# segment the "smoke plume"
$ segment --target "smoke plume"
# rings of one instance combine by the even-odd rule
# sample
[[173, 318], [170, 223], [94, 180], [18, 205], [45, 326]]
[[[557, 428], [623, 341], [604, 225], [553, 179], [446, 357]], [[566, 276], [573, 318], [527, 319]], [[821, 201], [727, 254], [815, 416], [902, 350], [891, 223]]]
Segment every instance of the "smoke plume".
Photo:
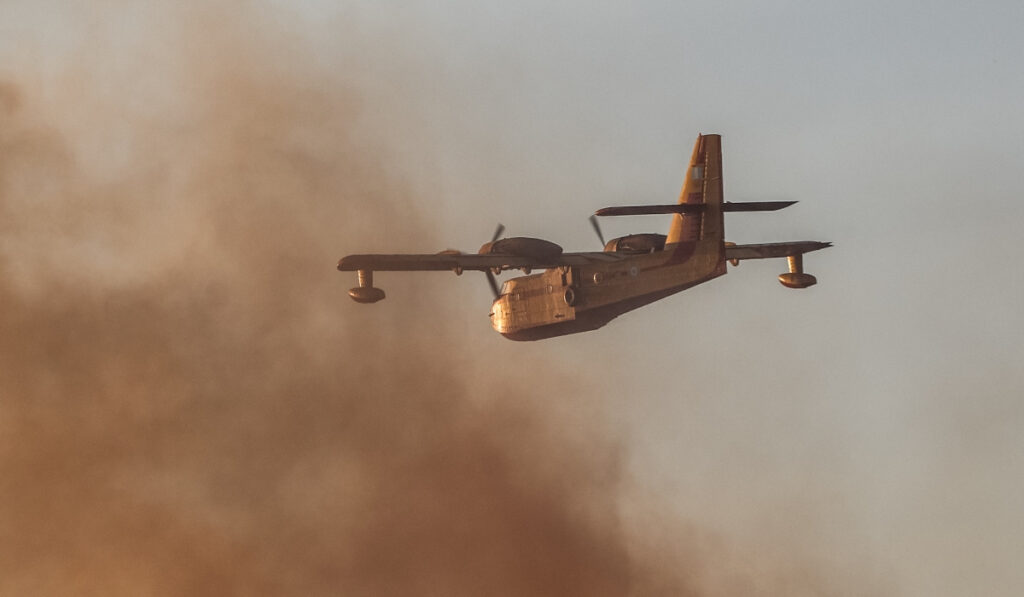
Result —
[[[3, 397], [0, 507], [0, 591], [4, 594], [333, 594], [360, 595], [445, 594], [623, 594], [628, 586], [627, 558], [615, 523], [616, 461], [560, 445], [555, 428], [509, 396], [473, 401], [457, 365], [442, 348], [456, 340], [395, 313], [364, 323], [351, 315], [342, 278], [332, 269], [343, 239], [352, 248], [367, 240], [366, 227], [387, 226], [388, 234], [430, 242], [404, 200], [402, 181], [386, 170], [384, 151], [360, 143], [353, 132], [359, 117], [357, 90], [304, 69], [285, 69], [273, 48], [230, 27], [214, 36], [185, 35], [176, 51], [114, 73], [105, 53], [58, 73], [35, 89], [12, 76], [0, 88], [0, 171], [3, 236], [0, 287], [0, 391]], [[208, 18], [176, 14], [180, 29], [205, 30]]]

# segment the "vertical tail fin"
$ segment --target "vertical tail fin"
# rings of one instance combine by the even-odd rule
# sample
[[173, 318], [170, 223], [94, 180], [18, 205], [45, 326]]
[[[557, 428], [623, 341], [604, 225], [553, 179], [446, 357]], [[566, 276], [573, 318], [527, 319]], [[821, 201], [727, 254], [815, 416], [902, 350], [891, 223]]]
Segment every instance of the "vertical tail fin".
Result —
[[721, 135], [699, 135], [696, 142], [679, 200], [679, 204], [703, 204], [707, 206], [705, 210], [699, 213], [674, 215], [666, 243], [681, 243], [703, 241], [722, 244], [724, 235], [724, 226], [722, 212], [723, 193], [722, 176]]

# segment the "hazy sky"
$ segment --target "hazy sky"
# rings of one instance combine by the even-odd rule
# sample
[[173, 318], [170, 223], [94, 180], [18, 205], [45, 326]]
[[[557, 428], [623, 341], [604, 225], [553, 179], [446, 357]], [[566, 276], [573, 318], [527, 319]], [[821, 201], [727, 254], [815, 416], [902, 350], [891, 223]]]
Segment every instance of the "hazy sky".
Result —
[[[539, 361], [572, 381], [574, 418], [604, 420], [624, 453], [627, 475], [637, 487], [618, 504], [623, 521], [656, 525], [662, 519], [687, 521], [758, 567], [780, 547], [835, 579], [828, 594], [844, 594], [844, 578], [861, 586], [850, 594], [1011, 596], [1024, 591], [1024, 342], [1024, 277], [1014, 251], [1022, 218], [1024, 5], [1019, 3], [827, 2], [562, 2], [384, 2], [244, 4], [276, 31], [268, 70], [285, 69], [294, 55], [344, 79], [358, 78], [359, 139], [391, 156], [389, 167], [408, 189], [420, 235], [387, 235], [403, 213], [367, 216], [358, 242], [340, 233], [317, 259], [342, 291], [353, 282], [332, 269], [332, 261], [347, 253], [476, 249], [502, 221], [510, 234], [548, 238], [573, 251], [598, 249], [586, 217], [605, 205], [673, 201], [682, 182], [683, 166], [698, 132], [722, 134], [726, 200], [793, 199], [801, 203], [777, 214], [735, 214], [725, 221], [728, 241], [828, 240], [836, 247], [807, 256], [805, 266], [820, 282], [808, 291], [785, 290], [776, 280], [785, 262], [746, 262], [727, 276], [622, 317], [600, 331], [536, 343], [509, 343], [488, 328], [489, 291], [481, 275], [377, 274], [389, 299], [373, 307], [339, 301], [331, 316], [344, 323], [359, 318], [424, 317], [458, 339], [449, 349], [466, 366], [466, 384], [483, 393], [511, 378], [531, 378]], [[114, 49], [135, 39], [159, 56], [167, 44], [145, 9], [109, 12], [86, 29], [76, 24], [86, 9], [16, 2], [0, 9], [0, 51], [0, 73], [54, 96], [48, 77], [76, 59], [77, 38], [110, 39]], [[668, 229], [667, 217], [605, 220], [605, 236]], [[540, 381], [525, 391], [554, 405], [567, 399]], [[106, 65], [123, 79], [138, 56]], [[420, 315], [422, 293], [448, 306]], [[87, 97], [104, 97], [104, 89], [87, 80]], [[164, 99], [171, 107], [189, 92], [179, 88]]]

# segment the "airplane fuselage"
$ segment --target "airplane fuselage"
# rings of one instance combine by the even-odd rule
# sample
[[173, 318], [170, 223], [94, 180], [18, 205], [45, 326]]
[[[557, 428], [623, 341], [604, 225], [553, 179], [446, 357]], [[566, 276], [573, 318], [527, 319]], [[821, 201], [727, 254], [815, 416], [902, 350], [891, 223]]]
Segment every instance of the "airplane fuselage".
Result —
[[598, 329], [617, 316], [726, 273], [723, 244], [713, 246], [709, 243], [686, 242], [667, 245], [661, 250], [602, 263], [551, 268], [541, 273], [514, 278], [506, 281], [499, 296], [493, 303], [490, 315], [493, 328], [507, 338], [515, 340], [534, 340]]

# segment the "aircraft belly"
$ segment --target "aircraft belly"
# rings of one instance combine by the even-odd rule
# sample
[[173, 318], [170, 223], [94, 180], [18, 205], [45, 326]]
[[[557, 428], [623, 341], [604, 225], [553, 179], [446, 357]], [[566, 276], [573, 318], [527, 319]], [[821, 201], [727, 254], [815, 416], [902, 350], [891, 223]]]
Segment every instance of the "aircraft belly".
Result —
[[601, 328], [613, 319], [624, 313], [638, 308], [689, 288], [706, 280], [702, 280], [642, 295], [634, 296], [621, 301], [587, 309], [577, 308], [573, 319], [549, 323], [526, 328], [511, 329], [506, 331], [498, 330], [505, 338], [517, 341], [532, 341], [595, 330]]

